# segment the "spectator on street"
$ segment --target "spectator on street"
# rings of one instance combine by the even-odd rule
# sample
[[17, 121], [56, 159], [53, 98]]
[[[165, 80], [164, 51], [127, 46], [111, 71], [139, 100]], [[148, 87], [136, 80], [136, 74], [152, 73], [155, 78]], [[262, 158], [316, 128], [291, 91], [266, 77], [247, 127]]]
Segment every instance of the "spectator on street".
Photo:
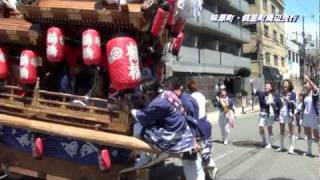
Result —
[[205, 170], [206, 173], [209, 178], [214, 179], [216, 176], [218, 169], [216, 166], [213, 156], [212, 157], [213, 145], [212, 126], [207, 118], [206, 105], [206, 99], [204, 95], [200, 92], [199, 93], [196, 81], [192, 80], [188, 82], [188, 88], [189, 90], [192, 94], [191, 95], [197, 102], [199, 109], [198, 123], [200, 128], [204, 134], [204, 141], [202, 151], [202, 160]]
[[230, 129], [234, 127], [235, 111], [234, 107], [234, 103], [232, 99], [227, 95], [226, 87], [223, 83], [222, 85], [218, 84], [217, 86], [216, 84], [216, 92], [218, 92], [218, 94], [214, 100], [213, 104], [214, 104], [215, 107], [219, 108], [219, 117], [218, 119], [222, 137], [222, 141], [226, 146], [229, 142]]

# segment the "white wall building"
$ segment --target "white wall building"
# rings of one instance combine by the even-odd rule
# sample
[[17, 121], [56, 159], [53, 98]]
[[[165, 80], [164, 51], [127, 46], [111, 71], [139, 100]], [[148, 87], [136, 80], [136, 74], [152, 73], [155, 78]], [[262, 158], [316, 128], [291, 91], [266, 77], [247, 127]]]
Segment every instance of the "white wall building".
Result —
[[295, 80], [299, 78], [300, 76], [300, 64], [299, 45], [293, 41], [289, 40], [287, 42], [287, 55], [288, 69], [288, 73], [286, 77], [284, 78], [289, 78], [293, 80]]

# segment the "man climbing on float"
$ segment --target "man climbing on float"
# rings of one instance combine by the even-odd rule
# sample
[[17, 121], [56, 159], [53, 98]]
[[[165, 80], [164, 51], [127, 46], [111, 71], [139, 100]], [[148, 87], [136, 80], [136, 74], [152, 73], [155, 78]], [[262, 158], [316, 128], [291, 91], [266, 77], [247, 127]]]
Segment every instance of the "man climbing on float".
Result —
[[[186, 120], [185, 111], [180, 100], [173, 92], [166, 90], [159, 94], [159, 88], [160, 86], [155, 79], [145, 80], [141, 85], [141, 89], [146, 103], [148, 104], [144, 108], [137, 110], [133, 109], [131, 112], [137, 121], [134, 127], [134, 134], [137, 135], [156, 149], [169, 154], [174, 154], [182, 156], [183, 169], [187, 180], [204, 180], [205, 176], [202, 165], [202, 161], [197, 150], [197, 143]], [[142, 159], [147, 157], [141, 157]]]

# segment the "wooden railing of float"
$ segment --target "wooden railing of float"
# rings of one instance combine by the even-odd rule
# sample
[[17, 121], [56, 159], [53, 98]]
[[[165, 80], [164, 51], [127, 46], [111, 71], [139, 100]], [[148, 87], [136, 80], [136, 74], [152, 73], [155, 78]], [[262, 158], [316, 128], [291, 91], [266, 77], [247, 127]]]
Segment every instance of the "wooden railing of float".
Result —
[[[10, 86], [8, 85], [4, 86], [4, 90], [0, 91], [0, 112], [13, 115], [18, 116], [56, 123], [81, 127], [103, 131], [115, 132], [123, 134], [131, 134], [132, 120], [129, 116], [128, 108], [128, 104], [126, 100], [124, 100], [117, 102], [113, 102], [109, 100], [69, 94], [53, 92], [38, 89], [40, 88], [39, 79], [33, 90], [27, 90], [17, 86]], [[87, 105], [75, 103], [75, 100], [81, 101]]]

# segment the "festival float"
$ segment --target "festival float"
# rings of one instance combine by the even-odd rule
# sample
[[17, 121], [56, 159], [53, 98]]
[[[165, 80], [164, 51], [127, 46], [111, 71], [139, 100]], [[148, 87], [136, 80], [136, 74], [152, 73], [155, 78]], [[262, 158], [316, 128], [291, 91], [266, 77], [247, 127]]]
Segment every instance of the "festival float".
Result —
[[133, 93], [143, 79], [142, 72], [146, 69], [161, 82], [164, 78], [165, 62], [164, 57], [166, 53], [178, 54], [183, 40], [183, 29], [185, 18], [177, 13], [177, 0], [148, 0], [144, 1], [136, 0], [124, 1], [104, 0], [22, 0], [13, 5], [11, 1], [0, 0], [0, 137], [0, 162], [2, 170], [6, 175], [17, 174], [38, 178], [53, 179], [61, 178], [74, 179], [148, 179], [149, 175], [147, 168], [140, 168], [120, 174], [122, 170], [133, 166], [134, 151], [158, 152], [144, 142], [132, 136], [132, 129], [134, 121], [129, 112], [134, 105], [133, 100]]

